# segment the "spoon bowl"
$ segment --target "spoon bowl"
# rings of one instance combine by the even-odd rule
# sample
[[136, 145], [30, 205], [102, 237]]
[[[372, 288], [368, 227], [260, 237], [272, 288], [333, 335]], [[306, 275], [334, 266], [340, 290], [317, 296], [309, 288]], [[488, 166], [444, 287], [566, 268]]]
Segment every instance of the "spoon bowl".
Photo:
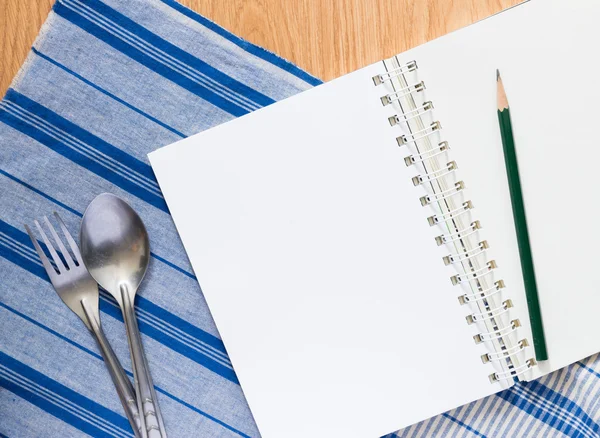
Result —
[[121, 288], [124, 287], [128, 292], [132, 300], [145, 274], [149, 262], [150, 254], [148, 233], [140, 217], [125, 201], [111, 194], [105, 193], [96, 197], [86, 210], [82, 221], [80, 235], [81, 252], [87, 268], [96, 281], [105, 289], [122, 305]]

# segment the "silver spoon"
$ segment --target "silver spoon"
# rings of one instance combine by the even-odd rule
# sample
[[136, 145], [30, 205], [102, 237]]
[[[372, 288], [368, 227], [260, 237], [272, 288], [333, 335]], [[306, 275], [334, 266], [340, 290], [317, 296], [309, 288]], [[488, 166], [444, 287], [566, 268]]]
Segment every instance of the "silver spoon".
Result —
[[96, 197], [90, 204], [84, 214], [81, 226], [80, 237], [81, 252], [84, 263], [94, 279], [113, 296], [120, 306], [124, 319], [128, 338], [133, 369], [138, 408], [140, 415], [140, 431], [143, 438], [167, 438], [166, 432], [158, 404], [147, 361], [143, 348], [134, 309], [134, 301], [137, 290], [146, 272], [150, 255], [148, 234], [140, 217], [125, 201], [111, 194], [105, 193]]

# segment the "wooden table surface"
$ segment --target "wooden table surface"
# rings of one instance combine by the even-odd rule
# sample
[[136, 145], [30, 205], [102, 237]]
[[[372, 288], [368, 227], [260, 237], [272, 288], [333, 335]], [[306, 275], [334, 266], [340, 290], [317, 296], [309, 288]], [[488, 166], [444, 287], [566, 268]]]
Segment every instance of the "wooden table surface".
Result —
[[[288, 59], [319, 78], [329, 80], [410, 48], [486, 17], [523, 0], [181, 0], [181, 2], [236, 34]], [[0, 0], [0, 97], [4, 93], [24, 60], [52, 5], [54, 0]]]

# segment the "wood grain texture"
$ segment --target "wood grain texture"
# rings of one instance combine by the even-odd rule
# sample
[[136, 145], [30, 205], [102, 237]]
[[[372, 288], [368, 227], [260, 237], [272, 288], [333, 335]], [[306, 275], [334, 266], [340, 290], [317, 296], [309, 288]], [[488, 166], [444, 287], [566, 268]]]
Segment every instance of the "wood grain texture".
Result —
[[[329, 80], [381, 59], [386, 58], [484, 18], [516, 4], [522, 0], [225, 0], [180, 0], [183, 4], [193, 9], [234, 33], [288, 59], [319, 78]], [[0, 0], [0, 95], [3, 95], [25, 58], [54, 0]]]
[[0, 96], [3, 96], [10, 83], [25, 59], [29, 50], [35, 39], [53, 4], [53, 0], [0, 0]]

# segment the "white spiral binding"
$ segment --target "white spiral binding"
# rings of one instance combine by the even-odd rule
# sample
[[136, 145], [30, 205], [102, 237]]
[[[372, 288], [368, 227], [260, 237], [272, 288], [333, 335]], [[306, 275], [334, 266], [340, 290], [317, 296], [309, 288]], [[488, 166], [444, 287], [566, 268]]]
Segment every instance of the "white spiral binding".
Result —
[[388, 105], [405, 97], [413, 94], [414, 93], [422, 92], [425, 88], [424, 82], [419, 82], [405, 87], [395, 92], [382, 97], [381, 98], [383, 105]]
[[390, 80], [399, 75], [409, 73], [414, 71], [418, 68], [415, 61], [411, 61], [405, 65], [383, 74], [378, 75], [373, 78], [375, 85], [379, 85], [389, 80]]
[[509, 349], [502, 350], [501, 352], [495, 353], [486, 353], [481, 356], [482, 362], [486, 363], [494, 361], [498, 361], [517, 354], [525, 348], [529, 346], [527, 339], [522, 339], [516, 345]]
[[465, 250], [462, 252], [451, 254], [447, 256], [443, 257], [443, 262], [447, 265], [458, 263], [461, 263], [471, 258], [476, 257], [484, 253], [489, 247], [489, 246], [486, 240], [479, 242], [479, 245], [475, 248], [469, 250]]
[[471, 201], [464, 201], [462, 205], [447, 212], [442, 214], [433, 215], [427, 219], [431, 226], [438, 225], [442, 223], [454, 220], [468, 212], [474, 207]]
[[495, 260], [491, 260], [486, 263], [483, 267], [476, 269], [471, 268], [469, 272], [464, 272], [460, 274], [457, 274], [451, 277], [451, 280], [454, 285], [457, 285], [468, 282], [476, 281], [492, 273], [497, 267]]
[[495, 281], [494, 285], [484, 290], [481, 290], [476, 293], [472, 294], [466, 294], [459, 296], [459, 304], [464, 305], [469, 303], [476, 302], [486, 300], [497, 294], [505, 287], [503, 282], [504, 281], [500, 280], [496, 282]]
[[438, 202], [446, 200], [458, 194], [465, 189], [465, 185], [463, 181], [459, 181], [455, 183], [454, 187], [435, 194], [429, 194], [421, 197], [420, 199], [422, 206], [430, 205], [435, 202]]
[[[432, 102], [428, 101], [423, 103], [421, 107], [415, 109], [400, 115], [397, 114], [387, 119], [392, 126], [404, 122], [409, 121], [417, 117], [420, 117], [433, 110], [433, 106]], [[402, 117], [402, 120], [399, 118]]]
[[517, 377], [526, 373], [534, 366], [537, 364], [534, 358], [530, 358], [522, 365], [520, 367], [509, 369], [509, 371], [498, 373], [499, 372], [492, 373], [489, 377], [491, 382], [493, 383], [497, 382], [501, 380], [510, 379]]
[[415, 186], [422, 184], [431, 182], [441, 178], [457, 170], [458, 167], [454, 161], [453, 161], [446, 164], [446, 167], [433, 172], [425, 173], [419, 176], [413, 177], [412, 181]]
[[458, 230], [457, 228], [454, 232], [440, 235], [435, 238], [436, 243], [440, 246], [444, 244], [450, 244], [459, 241], [472, 235], [478, 232], [481, 228], [479, 221], [474, 221], [468, 227]]
[[502, 305], [496, 308], [487, 310], [486, 312], [480, 313], [474, 313], [466, 317], [467, 323], [472, 324], [478, 321], [482, 321], [491, 319], [499, 316], [507, 312], [511, 308], [513, 307], [511, 300], [507, 300], [502, 303]]
[[406, 165], [409, 166], [420, 163], [438, 156], [446, 152], [449, 148], [448, 142], [440, 142], [437, 148], [423, 153], [409, 156], [404, 159]]
[[[456, 181], [457, 164], [448, 158], [449, 144], [439, 138], [442, 124], [433, 118], [434, 103], [425, 99], [425, 83], [418, 78], [418, 67], [415, 60], [401, 66], [395, 58], [390, 60], [392, 67], [386, 72], [373, 77], [374, 86], [383, 86], [388, 92], [380, 98], [383, 106], [392, 105], [397, 113], [388, 117], [389, 125], [402, 127], [404, 132], [396, 137], [397, 145], [411, 149], [411, 154], [404, 158], [405, 166], [415, 166], [421, 168], [421, 173], [412, 179], [413, 185], [423, 187], [428, 193], [420, 198], [421, 205], [434, 207], [436, 213], [426, 219], [431, 226], [437, 225], [445, 228], [444, 233], [435, 238], [437, 246], [447, 245], [454, 250], [442, 259], [445, 264], [455, 266], [460, 272], [450, 278], [453, 284], [467, 289], [459, 298], [460, 305], [468, 305], [478, 310], [466, 316], [467, 323], [477, 326], [479, 333], [473, 337], [476, 343], [484, 343], [488, 348], [489, 352], [481, 356], [483, 362], [495, 364], [502, 369], [489, 375], [491, 383], [509, 380], [527, 373], [536, 363], [534, 358], [522, 358], [530, 343], [525, 339], [515, 341], [514, 335], [521, 325], [519, 319], [508, 320], [507, 315], [513, 306], [512, 301], [501, 296], [505, 286], [504, 282], [493, 278], [497, 266], [494, 260], [486, 260], [489, 245], [486, 240], [476, 239], [481, 227], [479, 220], [470, 220], [468, 224], [463, 223], [473, 210], [473, 204], [470, 200], [460, 201], [466, 185], [461, 181]], [[437, 134], [438, 142], [431, 141]]]
[[503, 327], [491, 332], [483, 332], [478, 334], [473, 337], [476, 343], [481, 343], [483, 342], [496, 340], [516, 331], [521, 325], [520, 320], [516, 319], [511, 321], [509, 325]]
[[424, 128], [419, 131], [412, 133], [410, 139], [407, 138], [407, 135], [402, 135], [397, 137], [396, 140], [399, 146], [401, 146], [412, 143], [416, 143], [417, 141], [428, 137], [434, 134], [438, 131], [442, 129], [442, 127], [439, 121], [434, 121], [429, 126]]

